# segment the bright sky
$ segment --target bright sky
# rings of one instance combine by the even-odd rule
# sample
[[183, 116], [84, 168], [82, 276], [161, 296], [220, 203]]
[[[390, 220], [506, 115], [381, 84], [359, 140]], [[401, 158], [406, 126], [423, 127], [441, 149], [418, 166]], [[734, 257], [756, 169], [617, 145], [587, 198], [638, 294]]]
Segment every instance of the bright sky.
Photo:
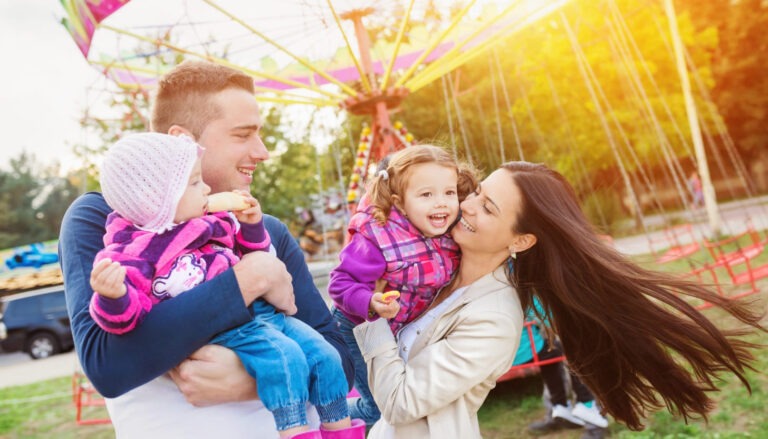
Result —
[[[72, 151], [72, 145], [85, 139], [78, 122], [86, 105], [103, 105], [98, 92], [88, 92], [89, 86], [103, 90], [107, 82], [97, 70], [89, 66], [66, 30], [59, 22], [64, 10], [57, 0], [0, 0], [0, 53], [5, 58], [0, 72], [0, 132], [3, 136], [0, 152], [0, 169], [9, 169], [10, 158], [18, 157], [23, 150], [33, 152], [40, 163], [51, 163], [55, 160], [60, 161], [65, 169], [75, 167], [79, 164]], [[140, 8], [140, 3], [121, 10], [123, 16], [140, 15], [146, 21], [167, 22], [179, 14], [177, 1], [164, 5], [152, 4], [152, 19], [146, 20], [147, 8]]]
[[81, 131], [78, 122], [87, 101], [86, 89], [90, 85], [101, 81], [99, 73], [88, 65], [64, 28], [56, 18], [62, 15], [60, 4], [54, 0], [40, 1], [0, 0], [0, 52], [4, 59], [0, 73], [0, 132], [3, 136], [0, 151], [0, 168], [8, 170], [11, 157], [17, 157], [24, 149], [34, 153], [41, 163], [49, 163], [58, 158], [66, 168], [73, 165], [72, 145], [80, 139]]

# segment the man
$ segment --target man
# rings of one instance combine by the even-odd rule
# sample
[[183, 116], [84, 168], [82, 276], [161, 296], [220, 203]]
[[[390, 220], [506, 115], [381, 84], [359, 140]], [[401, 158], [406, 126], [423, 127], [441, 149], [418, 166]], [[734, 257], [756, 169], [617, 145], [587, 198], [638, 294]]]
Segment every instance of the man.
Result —
[[[276, 431], [272, 416], [257, 399], [256, 383], [245, 371], [234, 353], [222, 347], [205, 344], [217, 333], [251, 320], [247, 306], [260, 297], [300, 319], [318, 331], [339, 351], [348, 381], [352, 382], [353, 370], [349, 353], [323, 300], [314, 285], [301, 251], [285, 226], [272, 216], [264, 215], [264, 223], [271, 237], [276, 255], [263, 252], [248, 253], [231, 269], [169, 301], [158, 304], [139, 326], [129, 334], [113, 335], [101, 330], [91, 318], [88, 308], [92, 292], [89, 281], [94, 256], [103, 246], [104, 223], [110, 210], [100, 193], [88, 193], [76, 200], [65, 214], [60, 235], [59, 249], [65, 282], [68, 309], [76, 347], [83, 369], [94, 385], [108, 400], [110, 415], [119, 437], [194, 437], [216, 435], [223, 437], [265, 437], [265, 431]], [[238, 189], [249, 190], [253, 172], [258, 164], [268, 158], [268, 153], [259, 135], [262, 121], [254, 95], [253, 79], [233, 69], [205, 62], [184, 62], [161, 79], [155, 98], [151, 124], [153, 131], [177, 135], [190, 135], [206, 148], [202, 164], [203, 180], [216, 192]]]

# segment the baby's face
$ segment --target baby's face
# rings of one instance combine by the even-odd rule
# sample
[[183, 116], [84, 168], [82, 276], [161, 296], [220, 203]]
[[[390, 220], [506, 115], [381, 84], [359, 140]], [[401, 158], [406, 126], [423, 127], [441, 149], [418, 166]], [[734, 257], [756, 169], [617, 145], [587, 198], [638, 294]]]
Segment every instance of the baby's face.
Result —
[[203, 216], [207, 211], [208, 199], [207, 195], [211, 192], [211, 188], [202, 180], [201, 161], [199, 157], [192, 170], [188, 184], [177, 206], [174, 223], [178, 224], [194, 218]]

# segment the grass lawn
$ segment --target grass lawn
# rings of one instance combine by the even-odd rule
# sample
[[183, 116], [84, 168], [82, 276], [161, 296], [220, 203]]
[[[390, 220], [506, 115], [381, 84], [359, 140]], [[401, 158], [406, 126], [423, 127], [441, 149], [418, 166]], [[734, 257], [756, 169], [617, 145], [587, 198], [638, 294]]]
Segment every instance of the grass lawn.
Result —
[[[731, 375], [723, 375], [722, 391], [713, 395], [717, 405], [707, 423], [697, 420], [686, 423], [664, 411], [654, 414], [646, 423], [644, 432], [631, 432], [617, 424], [609, 425], [611, 436], [621, 438], [768, 438], [768, 350], [764, 347], [754, 351], [756, 358], [755, 370], [747, 373], [752, 389], [752, 395]], [[112, 438], [114, 434], [110, 425], [78, 426], [75, 422], [75, 408], [71, 396], [71, 378], [60, 378], [29, 385], [0, 389], [0, 438]], [[542, 385], [539, 376], [500, 383], [491, 393], [479, 414], [483, 437], [491, 439], [527, 437], [526, 425], [545, 416], [541, 400]], [[768, 278], [759, 283], [762, 292], [748, 297], [757, 309], [765, 310], [768, 303]], [[732, 324], [719, 309], [705, 311], [712, 319], [725, 325]], [[107, 414], [103, 407], [86, 408], [84, 418], [103, 417]], [[578, 429], [546, 436], [550, 438], [579, 438], [582, 432]], [[687, 262], [665, 264], [664, 269], [681, 272], [688, 271]], [[749, 340], [768, 346], [768, 334], [756, 333], [749, 336]], [[762, 322], [768, 326], [768, 318]]]
[[[23, 386], [17, 386], [0, 389], [0, 438], [52, 438], [63, 439], [86, 438], [97, 439], [115, 437], [111, 425], [78, 426], [75, 421], [75, 406], [72, 399], [71, 386], [71, 378], [63, 377]], [[106, 417], [106, 410], [102, 407], [93, 407], [85, 409], [83, 418], [96, 417]]]

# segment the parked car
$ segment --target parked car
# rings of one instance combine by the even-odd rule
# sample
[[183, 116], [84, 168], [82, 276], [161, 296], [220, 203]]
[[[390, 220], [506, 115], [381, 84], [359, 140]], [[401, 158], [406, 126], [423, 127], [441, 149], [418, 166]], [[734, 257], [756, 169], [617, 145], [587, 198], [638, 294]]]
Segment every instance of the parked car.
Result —
[[65, 302], [64, 285], [60, 285], [7, 296], [0, 298], [0, 348], [4, 352], [24, 351], [34, 359], [46, 358], [50, 356], [73, 348], [73, 340]]

